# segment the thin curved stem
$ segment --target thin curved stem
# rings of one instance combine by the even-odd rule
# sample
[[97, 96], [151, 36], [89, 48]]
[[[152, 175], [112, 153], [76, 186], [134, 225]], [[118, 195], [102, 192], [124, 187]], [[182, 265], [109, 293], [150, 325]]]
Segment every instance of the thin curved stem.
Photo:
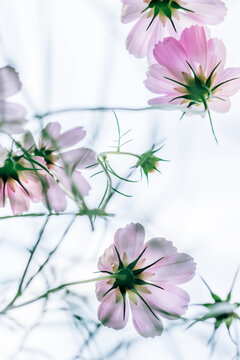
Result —
[[155, 107], [150, 107], [152, 106], [146, 107], [133, 108], [123, 107], [106, 107], [100, 106], [98, 107], [77, 107], [58, 109], [54, 110], [41, 114], [36, 114], [35, 117], [40, 119], [51, 116], [61, 114], [61, 113], [78, 112], [90, 111], [95, 112], [102, 111], [104, 112], [116, 110], [114, 111], [128, 111], [135, 112], [153, 110], [157, 108]]
[[99, 154], [99, 156], [103, 157], [107, 155], [123, 155], [137, 157], [139, 160], [139, 156], [136, 154], [128, 152], [116, 151], [105, 151], [107, 152], [103, 152]]
[[9, 304], [6, 308], [1, 311], [0, 310], [0, 315], [4, 315], [7, 312], [11, 310], [26, 306], [27, 305], [34, 303], [42, 299], [46, 298], [52, 293], [54, 293], [66, 288], [66, 287], [78, 285], [93, 282], [110, 279], [115, 278], [117, 277], [113, 274], [114, 275], [103, 276], [95, 278], [84, 280], [66, 283], [65, 283], [54, 288], [50, 289], [43, 294], [37, 297], [17, 305], [15, 305]]

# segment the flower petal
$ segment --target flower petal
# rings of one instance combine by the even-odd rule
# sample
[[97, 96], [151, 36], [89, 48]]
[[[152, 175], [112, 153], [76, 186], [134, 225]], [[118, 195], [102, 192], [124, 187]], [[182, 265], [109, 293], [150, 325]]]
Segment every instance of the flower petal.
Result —
[[168, 37], [162, 42], [158, 42], [154, 49], [153, 53], [155, 58], [158, 63], [168, 69], [172, 75], [171, 78], [176, 79], [182, 82], [182, 72], [190, 73], [189, 67], [186, 62], [190, 60], [188, 55], [183, 47], [179, 41], [172, 37]]
[[220, 99], [214, 98], [209, 101], [208, 103], [209, 109], [217, 112], [224, 113], [229, 111], [231, 106], [231, 102], [230, 102], [229, 98]]
[[144, 267], [145, 266], [149, 265], [161, 258], [164, 257], [168, 256], [172, 254], [176, 254], [177, 253], [177, 249], [173, 246], [172, 242], [168, 241], [164, 238], [154, 238], [146, 242], [146, 250], [143, 257], [145, 259], [144, 263]]
[[17, 120], [21, 121], [21, 120], [25, 121], [26, 111], [26, 109], [22, 106], [16, 103], [11, 102], [7, 102], [3, 100], [0, 100], [0, 121], [12, 121]]
[[13, 95], [18, 92], [21, 88], [21, 83], [19, 79], [19, 77], [15, 70], [11, 67], [10, 66], [6, 66], [0, 69], [0, 99], [3, 100]]
[[[190, 13], [188, 14], [189, 18], [190, 18], [196, 22], [210, 25], [214, 25], [218, 24], [223, 21], [227, 13], [227, 9], [224, 3], [220, 0], [191, 0], [189, 4], [189, 8], [194, 11], [194, 13]], [[188, 7], [187, 4], [186, 7]]]
[[135, 294], [131, 294], [129, 297], [130, 301], [130, 307], [131, 307], [133, 323], [135, 328], [140, 335], [146, 338], [151, 337], [159, 336], [161, 335], [163, 330], [163, 326], [162, 321], [154, 316], [142, 300]]
[[30, 205], [29, 197], [28, 196], [24, 190], [18, 185], [16, 185], [14, 191], [13, 190], [9, 183], [7, 183], [5, 191], [6, 191], [6, 193], [9, 198], [10, 204], [14, 215], [17, 215], [22, 213], [28, 210]]
[[22, 145], [26, 151], [27, 151], [35, 147], [35, 142], [33, 136], [30, 131], [28, 131], [24, 133], [22, 137], [22, 142], [21, 140]]
[[82, 197], [88, 195], [90, 189], [90, 185], [88, 183], [79, 171], [74, 171], [71, 175], [66, 172], [63, 168], [57, 166], [53, 166], [52, 169], [51, 169], [56, 176], [60, 182], [64, 187], [65, 188], [72, 193], [76, 194], [80, 193]]
[[184, 48], [188, 56], [189, 63], [192, 65], [195, 71], [198, 71], [198, 65], [200, 64], [202, 67], [204, 71], [205, 71], [207, 63], [207, 59], [208, 55], [207, 50], [207, 40], [205, 31], [204, 27], [194, 26], [191, 27], [186, 29], [182, 32], [182, 33], [180, 41], [181, 44]]
[[82, 129], [84, 128], [82, 127], [77, 127], [65, 132], [58, 137], [57, 140], [57, 144], [59, 148], [60, 149], [64, 149], [70, 147], [74, 145], [83, 139], [86, 135], [86, 131]]
[[143, 226], [140, 224], [135, 224], [131, 223], [124, 228], [118, 229], [116, 233], [115, 232], [114, 243], [120, 255], [122, 261], [124, 261], [126, 256], [127, 258], [127, 263], [129, 263], [135, 260], [140, 254], [143, 249], [145, 233]]
[[114, 249], [114, 245], [112, 245], [106, 249], [103, 255], [99, 258], [98, 265], [98, 269], [101, 271], [113, 272], [113, 267], [117, 268], [118, 262], [118, 260], [115, 248]]
[[96, 295], [98, 300], [101, 301], [103, 300], [105, 294], [110, 290], [113, 285], [114, 281], [114, 279], [108, 279], [110, 280], [105, 280], [97, 281], [96, 284]]
[[46, 207], [47, 207], [47, 201], [48, 200], [50, 207], [57, 212], [61, 212], [65, 210], [67, 206], [66, 194], [63, 189], [61, 189], [59, 185], [57, 183], [53, 178], [52, 176], [48, 175], [46, 176], [47, 186], [47, 199], [43, 196], [43, 200]]
[[[228, 68], [223, 71], [223, 73], [218, 78], [217, 83], [215, 80], [214, 86], [216, 86], [221, 83], [227, 81], [226, 83], [221, 85], [218, 89], [216, 93], [218, 96], [223, 97], [228, 97], [233, 95], [240, 90], [240, 68]], [[233, 80], [230, 79], [235, 79]], [[230, 81], [227, 80], [232, 80]]]
[[147, 286], [149, 293], [145, 292], [143, 295], [145, 299], [149, 305], [153, 310], [153, 311], [158, 313], [162, 316], [168, 319], [173, 320], [177, 318], [185, 313], [188, 307], [190, 300], [188, 293], [184, 290], [174, 285], [160, 282], [156, 285], [163, 287], [164, 290], [151, 286]]
[[58, 160], [60, 165], [61, 163], [63, 167], [64, 164], [69, 164], [71, 169], [83, 169], [89, 166], [91, 166], [97, 163], [96, 154], [92, 149], [86, 148], [83, 147], [78, 149], [72, 150], [62, 153], [62, 158]]
[[[186, 254], [182, 253], [173, 252], [168, 255], [166, 250], [166, 253], [163, 259], [148, 269], [149, 272], [153, 274], [150, 278], [151, 282], [168, 282], [178, 284], [184, 283], [192, 279], [195, 273], [196, 266], [192, 257]], [[148, 256], [148, 254], [145, 255]]]
[[56, 147], [56, 141], [58, 138], [60, 134], [61, 129], [61, 125], [57, 122], [50, 122], [42, 131], [39, 141], [39, 148], [41, 148], [43, 147], [51, 149]]
[[147, 31], [147, 28], [150, 22], [150, 19], [146, 16], [148, 15], [142, 15], [142, 16], [137, 22], [132, 29], [129, 34], [126, 42], [129, 53], [134, 55], [135, 57], [140, 58], [147, 56], [150, 41], [152, 37], [158, 29], [158, 19], [155, 19], [149, 29]]
[[129, 314], [129, 307], [126, 298], [126, 302], [125, 319], [124, 316], [124, 305], [123, 298], [119, 290], [117, 289], [112, 291], [108, 294], [106, 296], [102, 301], [99, 307], [98, 312], [98, 317], [101, 322], [106, 326], [117, 330], [122, 328], [126, 326], [128, 320]]
[[147, 7], [142, 1], [140, 2], [138, 1], [133, 4], [131, 4], [123, 5], [122, 10], [121, 17], [121, 21], [124, 23], [128, 23], [135, 20], [141, 16], [141, 12]]

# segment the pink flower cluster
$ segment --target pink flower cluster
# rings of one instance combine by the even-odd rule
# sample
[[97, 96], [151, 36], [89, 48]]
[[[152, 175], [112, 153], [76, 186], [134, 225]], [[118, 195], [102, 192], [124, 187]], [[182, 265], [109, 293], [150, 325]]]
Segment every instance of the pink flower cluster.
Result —
[[[90, 149], [83, 147], [66, 151], [65, 150], [72, 147], [77, 144], [85, 137], [86, 133], [82, 127], [77, 127], [71, 130], [61, 133], [61, 127], [59, 123], [55, 122], [47, 125], [41, 132], [38, 144], [35, 144], [34, 138], [30, 132], [25, 132], [22, 140], [20, 143], [14, 140], [10, 150], [0, 146], [0, 207], [5, 207], [8, 198], [14, 214], [20, 214], [28, 210], [30, 205], [30, 200], [34, 202], [43, 202], [49, 210], [55, 210], [56, 212], [65, 211], [67, 204], [66, 196], [70, 196], [75, 200], [81, 201], [89, 192], [90, 186], [79, 170], [81, 170], [96, 163], [96, 157], [95, 152]], [[23, 127], [27, 121], [25, 118], [26, 114], [26, 109], [17, 103], [9, 102], [6, 100], [21, 90], [21, 83], [18, 75], [14, 69], [8, 66], [6, 66], [0, 69], [0, 133], [11, 135], [21, 133], [25, 131]]]
[[220, 0], [135, 0], [122, 0], [122, 22], [125, 23], [131, 22], [139, 19], [131, 31], [127, 39], [127, 48], [130, 53], [139, 58], [147, 56], [151, 60], [153, 59], [152, 55], [155, 45], [161, 40], [168, 36], [172, 36], [176, 37], [187, 26], [197, 24], [215, 25], [223, 21], [227, 11], [224, 3]]
[[45, 196], [43, 196], [43, 200], [44, 204], [57, 212], [64, 211], [67, 205], [66, 195], [71, 194], [73, 198], [78, 196], [83, 197], [89, 194], [90, 186], [79, 170], [96, 164], [96, 156], [95, 152], [88, 148], [82, 147], [76, 149], [65, 151], [78, 143], [85, 137], [86, 133], [82, 127], [77, 127], [63, 133], [61, 133], [61, 125], [57, 122], [51, 122], [42, 130], [37, 146], [35, 143], [32, 135], [28, 131], [23, 138], [23, 145], [25, 149], [30, 155], [40, 157], [48, 170], [41, 177], [45, 191]]
[[49, 124], [42, 130], [38, 144], [35, 144], [32, 134], [29, 131], [24, 134], [22, 143], [18, 145], [18, 149], [14, 152], [0, 147], [0, 207], [5, 206], [8, 197], [14, 214], [20, 214], [28, 210], [30, 205], [30, 199], [34, 202], [42, 201], [49, 210], [53, 209], [57, 212], [64, 211], [67, 205], [66, 196], [70, 196], [75, 199], [77, 196], [80, 199], [89, 194], [90, 186], [78, 170], [96, 164], [96, 159], [95, 152], [90, 149], [83, 147], [63, 152], [62, 151], [76, 144], [84, 138], [86, 133], [81, 126], [65, 132], [61, 134], [61, 127], [59, 123], [55, 122]]
[[184, 112], [193, 113], [200, 112], [203, 117], [208, 113], [214, 137], [214, 133], [210, 111], [227, 112], [230, 107], [230, 97], [240, 89], [240, 68], [225, 68], [226, 56], [226, 50], [222, 41], [211, 37], [208, 29], [198, 25], [211, 25], [218, 24], [223, 21], [226, 14], [226, 6], [221, 0], [122, 0], [123, 4], [122, 11], [122, 21], [126, 23], [138, 19], [127, 39], [127, 47], [130, 53], [140, 58], [147, 56], [149, 63], [149, 69], [145, 83], [147, 88], [160, 96], [149, 101], [149, 104], [170, 110], [179, 108]]

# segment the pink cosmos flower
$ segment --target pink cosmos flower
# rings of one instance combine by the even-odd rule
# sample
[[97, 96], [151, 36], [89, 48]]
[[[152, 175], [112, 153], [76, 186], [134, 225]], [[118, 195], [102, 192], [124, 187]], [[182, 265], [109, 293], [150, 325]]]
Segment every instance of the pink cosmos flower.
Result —
[[218, 0], [134, 0], [122, 0], [123, 4], [122, 11], [122, 22], [127, 23], [139, 19], [129, 34], [127, 40], [127, 48], [130, 53], [139, 58], [145, 57], [147, 54], [150, 62], [152, 61], [152, 52], [156, 43], [168, 36], [176, 36], [176, 34], [180, 34], [185, 27], [195, 24], [204, 24], [213, 25], [222, 22], [226, 14], [226, 6], [222, 1]]
[[61, 152], [64, 150], [76, 144], [84, 138], [86, 134], [82, 127], [77, 127], [71, 130], [61, 133], [61, 125], [57, 122], [51, 122], [42, 130], [38, 145], [36, 145], [32, 136], [30, 133], [26, 133], [24, 137], [24, 145], [25, 149], [34, 155], [43, 158], [47, 165], [49, 172], [54, 175], [54, 177], [47, 173], [43, 176], [46, 183], [46, 197], [44, 198], [44, 202], [47, 206], [47, 201], [52, 209], [58, 212], [65, 210], [67, 205], [66, 194], [69, 193], [76, 195], [80, 193], [83, 197], [87, 195], [90, 189], [90, 186], [79, 170], [96, 164], [96, 153], [90, 149], [83, 147], [77, 149]]
[[16, 94], [21, 88], [21, 83], [17, 74], [14, 69], [8, 66], [4, 66], [6, 67], [0, 68], [0, 132], [4, 132], [8, 133], [15, 134], [23, 132], [23, 125], [28, 121], [25, 119], [26, 113], [25, 108], [18, 104], [11, 102], [5, 101], [10, 97]]
[[177, 286], [188, 281], [194, 276], [195, 270], [195, 264], [190, 256], [182, 253], [178, 253], [176, 248], [168, 241], [163, 238], [153, 238], [144, 244], [144, 238], [145, 234], [144, 229], [141, 224], [130, 224], [116, 232], [113, 244], [107, 249], [99, 260], [98, 266], [99, 270], [103, 273], [109, 274], [112, 278], [96, 282], [96, 292], [98, 299], [101, 303], [99, 307], [98, 314], [99, 320], [106, 326], [116, 329], [124, 328], [129, 318], [129, 304], [131, 309], [133, 322], [135, 328], [143, 337], [153, 337], [162, 333], [163, 327], [160, 316], [170, 319], [175, 319], [184, 314], [190, 301], [189, 296], [185, 291]]
[[[28, 210], [30, 205], [30, 200], [37, 202], [42, 200], [42, 187], [38, 177], [31, 163], [22, 157], [17, 154], [15, 154], [0, 146], [0, 207], [4, 207], [6, 204], [6, 200], [8, 197], [14, 215], [20, 214]], [[36, 161], [40, 160], [36, 157], [34, 157]]]
[[226, 53], [225, 47], [222, 41], [215, 38], [210, 38], [208, 32], [203, 27], [193, 26], [184, 30], [179, 41], [172, 37], [166, 38], [162, 43], [161, 41], [156, 45], [153, 53], [157, 64], [150, 65], [145, 82], [146, 87], [151, 91], [161, 96], [150, 100], [148, 104], [174, 107], [179, 105], [183, 112], [189, 110], [204, 111], [208, 111], [211, 122], [209, 109], [219, 112], [227, 112], [230, 107], [230, 96], [234, 95], [240, 88], [240, 68], [229, 68], [225, 69]]

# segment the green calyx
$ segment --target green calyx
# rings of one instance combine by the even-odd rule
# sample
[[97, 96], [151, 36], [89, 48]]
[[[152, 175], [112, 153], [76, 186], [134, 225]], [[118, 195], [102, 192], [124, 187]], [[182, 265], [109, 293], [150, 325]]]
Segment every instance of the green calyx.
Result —
[[194, 11], [185, 8], [180, 5], [179, 5], [177, 1], [169, 0], [151, 0], [148, 6], [142, 11], [144, 12], [149, 9], [152, 11], [152, 19], [147, 29], [150, 27], [154, 20], [157, 16], [166, 17], [168, 18], [172, 25], [176, 32], [176, 28], [174, 23], [172, 19], [173, 15], [173, 13], [177, 10], [183, 10], [188, 12], [192, 12]]
[[190, 324], [188, 328], [192, 327], [194, 325], [199, 322], [205, 322], [212, 318], [214, 327], [212, 335], [209, 340], [208, 344], [214, 343], [214, 339], [216, 332], [221, 325], [224, 324], [228, 331], [231, 340], [236, 344], [235, 340], [232, 337], [230, 330], [232, 323], [237, 320], [240, 320], [240, 318], [236, 311], [240, 308], [240, 303], [234, 302], [236, 303], [231, 303], [232, 293], [236, 280], [238, 275], [239, 269], [238, 269], [235, 275], [229, 292], [225, 300], [212, 291], [207, 283], [202, 279], [204, 283], [207, 287], [210, 293], [213, 302], [209, 303], [197, 304], [200, 306], [202, 306], [208, 310], [206, 314], [196, 319]]
[[13, 179], [17, 181], [19, 181], [19, 179], [18, 172], [24, 169], [24, 167], [20, 164], [17, 162], [18, 158], [19, 157], [10, 157], [5, 160], [3, 167], [0, 168], [0, 178], [4, 181], [2, 182], [6, 183], [8, 179]]
[[140, 155], [139, 154], [139, 159], [136, 164], [135, 167], [141, 167], [139, 168], [143, 171], [147, 178], [148, 178], [148, 174], [153, 172], [156, 171], [160, 172], [157, 168], [159, 162], [162, 161], [167, 161], [156, 156], [155, 153], [160, 150], [161, 150], [163, 146], [157, 149], [154, 149], [154, 145], [151, 149]]
[[187, 61], [187, 65], [188, 65], [194, 77], [187, 77], [186, 84], [182, 83], [170, 78], [166, 77], [165, 78], [185, 88], [185, 94], [174, 98], [169, 102], [171, 102], [177, 99], [181, 99], [189, 101], [189, 108], [193, 105], [200, 104], [204, 105], [205, 110], [207, 110], [207, 103], [209, 99], [213, 96], [214, 92], [217, 88], [217, 87], [212, 88], [212, 79], [216, 69], [220, 65], [220, 61], [218, 64], [213, 70], [207, 79], [200, 78], [196, 73], [191, 65]]
[[212, 98], [216, 98], [222, 101], [226, 101], [220, 97], [216, 96], [215, 93], [221, 86], [235, 80], [239, 78], [232, 78], [217, 84], [217, 85], [213, 86], [213, 80], [215, 72], [221, 63], [221, 61], [214, 67], [207, 79], [204, 78], [204, 76], [201, 77], [197, 75], [195, 71], [191, 65], [187, 60], [186, 62], [189, 67], [191, 71], [193, 76], [188, 75], [183, 73], [185, 81], [185, 83], [176, 80], [168, 77], [163, 77], [166, 79], [184, 88], [183, 95], [178, 96], [170, 100], [170, 103], [178, 99], [182, 99], [188, 102], [188, 109], [195, 105], [204, 104], [204, 110], [208, 112], [212, 132], [217, 144], [218, 142], [213, 127], [211, 115], [208, 106], [208, 101], [212, 99]]
[[147, 282], [148, 281], [142, 280], [140, 276], [143, 272], [162, 260], [163, 258], [158, 259], [149, 265], [142, 268], [135, 268], [141, 258], [146, 250], [146, 248], [142, 251], [140, 255], [133, 261], [130, 264], [126, 265], [122, 262], [120, 255], [116, 247], [115, 246], [115, 250], [118, 258], [119, 265], [118, 263], [118, 268], [116, 273], [109, 273], [114, 280], [115, 280], [112, 286], [103, 296], [104, 297], [113, 290], [118, 288], [120, 291], [123, 299], [124, 307], [123, 317], [125, 320], [126, 300], [126, 291], [130, 291], [139, 297], [145, 304], [148, 308], [151, 313], [158, 319], [157, 315], [153, 311], [147, 303], [139, 292], [136, 287], [142, 285], [142, 286], [147, 285], [156, 287], [162, 290], [164, 290], [163, 288], [155, 284]]
[[42, 157], [48, 165], [54, 164], [54, 162], [52, 160], [52, 152], [53, 154], [54, 150], [48, 150], [43, 147], [44, 148], [37, 149], [36, 147], [34, 150], [34, 155], [37, 156]]
[[19, 183], [25, 192], [29, 195], [28, 191], [26, 189], [21, 182], [19, 176], [20, 171], [29, 170], [31, 169], [25, 168], [20, 162], [19, 164], [19, 160], [21, 160], [21, 156], [12, 156], [9, 153], [9, 157], [5, 160], [4, 164], [0, 169], [0, 177], [2, 180], [4, 185], [3, 188], [3, 205], [5, 202], [5, 187], [8, 180], [12, 179]]
[[133, 271], [128, 268], [122, 268], [116, 275], [115, 286], [121, 288], [119, 289], [124, 291], [125, 293], [126, 289], [131, 289], [134, 287], [135, 283], [135, 277]]

